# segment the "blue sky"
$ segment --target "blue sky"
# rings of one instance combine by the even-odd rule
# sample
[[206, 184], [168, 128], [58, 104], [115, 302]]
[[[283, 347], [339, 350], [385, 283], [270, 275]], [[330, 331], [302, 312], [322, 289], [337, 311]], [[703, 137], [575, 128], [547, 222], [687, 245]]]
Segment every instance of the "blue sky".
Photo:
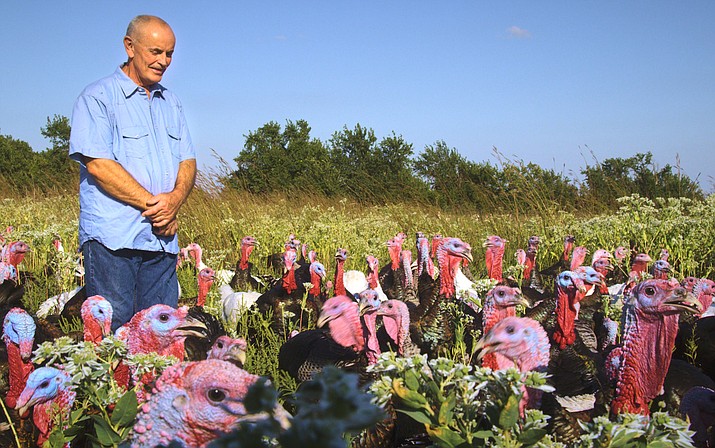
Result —
[[270, 1], [236, 2], [131, 1], [109, 2], [76, 0], [68, 1], [8, 1], [0, 3], [3, 68], [0, 72], [0, 134], [27, 141], [37, 151], [50, 145], [39, 133], [49, 115], [70, 115], [74, 100], [85, 85], [112, 72], [126, 58], [121, 41], [129, 19], [140, 13], [158, 14], [171, 24], [177, 37], [176, 53], [162, 83], [177, 93], [184, 104], [201, 168], [217, 165], [212, 150], [232, 164], [244, 144], [244, 135], [268, 122], [304, 119], [313, 127], [311, 135], [327, 142], [333, 132], [361, 123], [381, 138], [395, 132], [414, 145], [415, 154], [440, 139], [472, 161], [497, 163], [493, 147], [509, 159], [535, 163], [574, 178], [582, 167], [612, 157], [627, 157], [650, 150], [658, 166], [679, 164], [688, 176], [698, 179], [708, 193], [715, 190], [711, 171], [715, 158], [715, 1], [557, 1], [543, 2], [431, 1]]

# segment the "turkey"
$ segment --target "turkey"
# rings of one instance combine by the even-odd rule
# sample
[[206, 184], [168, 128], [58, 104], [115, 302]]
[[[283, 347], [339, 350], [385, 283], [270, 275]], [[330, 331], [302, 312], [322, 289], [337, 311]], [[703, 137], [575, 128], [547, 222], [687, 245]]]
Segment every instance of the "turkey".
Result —
[[[688, 361], [701, 369], [707, 375], [715, 381], [715, 316], [706, 316], [704, 312], [701, 316], [691, 315], [682, 315], [679, 321], [679, 329], [676, 337], [673, 358]], [[681, 284], [695, 296], [705, 311], [712, 307], [712, 297], [715, 292], [715, 282], [708, 279], [685, 278]]]
[[499, 236], [495, 235], [490, 235], [482, 246], [486, 247], [485, 258], [488, 278], [494, 280], [498, 283], [503, 282], [503, 259], [505, 248], [507, 241]]
[[388, 299], [401, 299], [402, 295], [402, 281], [404, 277], [404, 267], [402, 266], [400, 257], [403, 244], [407, 235], [401, 232], [386, 242], [390, 259], [390, 263], [384, 266], [379, 273], [379, 281], [385, 294]]
[[347, 249], [342, 248], [338, 248], [335, 255], [336, 264], [334, 280], [334, 290], [336, 295], [348, 295], [345, 285], [345, 273], [344, 264], [347, 259], [348, 255]]
[[[275, 333], [285, 335], [289, 334], [292, 325], [296, 323], [302, 309], [301, 305], [305, 288], [301, 281], [298, 281], [296, 277], [297, 261], [297, 255], [295, 251], [291, 250], [286, 250], [283, 255], [284, 270], [281, 282], [277, 284], [269, 290], [259, 296], [255, 303], [256, 308], [264, 315], [272, 315], [272, 322], [271, 327]], [[307, 283], [310, 280], [304, 279]]]
[[[480, 350], [479, 355], [481, 357], [491, 353], [497, 354], [511, 361], [520, 372], [537, 371], [544, 372], [549, 362], [549, 341], [546, 333], [539, 323], [532, 319], [509, 316], [494, 325], [484, 337], [477, 342], [476, 349]], [[520, 405], [522, 415], [526, 407], [538, 407], [541, 394], [539, 391], [530, 391], [525, 389]]]
[[700, 313], [700, 303], [675, 281], [651, 279], [640, 283], [633, 288], [631, 299], [624, 308], [623, 346], [610, 353], [608, 364], [615, 367], [615, 380], [617, 384], [614, 398], [611, 405], [611, 412], [615, 414], [627, 412], [649, 415], [649, 405], [651, 400], [661, 393], [670, 362], [678, 326], [679, 313], [684, 311]]
[[12, 308], [5, 316], [3, 324], [3, 333], [2, 338], [7, 350], [7, 365], [9, 381], [5, 402], [9, 407], [14, 408], [20, 395], [24, 388], [28, 378], [34, 369], [31, 359], [36, 327], [35, 321], [23, 308]]
[[380, 304], [376, 315], [382, 317], [383, 325], [377, 334], [380, 342], [381, 351], [393, 350], [400, 356], [409, 357], [420, 354], [419, 347], [412, 342], [410, 335], [410, 320], [409, 311], [406, 303], [398, 300], [388, 300]]
[[18, 265], [23, 261], [25, 256], [30, 249], [26, 243], [22, 241], [14, 241], [2, 247], [2, 253], [0, 257], [0, 283], [1, 283], [7, 280], [12, 280], [16, 282], [20, 280]]
[[[154, 352], [163, 356], [173, 356], [181, 362], [184, 358], [185, 352], [184, 341], [187, 336], [192, 336], [204, 337], [204, 333], [196, 331], [200, 329], [207, 331], [203, 322], [189, 317], [187, 308], [183, 307], [176, 309], [166, 305], [154, 305], [135, 314], [130, 321], [115, 331], [115, 336], [126, 343], [129, 354], [148, 353]], [[115, 371], [115, 379], [120, 386], [128, 386], [131, 373], [126, 364], [120, 364]], [[148, 376], [134, 381], [140, 381], [145, 385], [150, 383], [154, 379]]]
[[226, 334], [218, 337], [207, 354], [207, 359], [217, 359], [230, 362], [240, 368], [242, 368], [246, 361], [247, 343], [243, 338], [232, 338]]
[[564, 246], [563, 250], [562, 257], [558, 260], [551, 266], [539, 272], [542, 275], [551, 277], [555, 277], [561, 272], [566, 270], [570, 270], [570, 265], [571, 253], [573, 250], [575, 242], [575, 237], [572, 235], [567, 235], [564, 239]]
[[[503, 285], [498, 285], [490, 290], [484, 299], [482, 313], [482, 334], [486, 335], [494, 325], [506, 318], [516, 316], [516, 305], [528, 306], [528, 302], [521, 294], [520, 289]], [[505, 357], [497, 353], [489, 353], [482, 356], [482, 366], [497, 370], [503, 369], [513, 364], [513, 360]]]
[[[443, 238], [437, 250], [437, 256], [440, 273], [439, 278], [439, 287], [432, 290], [420, 290], [419, 303], [415, 308], [410, 310], [410, 319], [412, 323], [411, 333], [412, 339], [420, 348], [422, 353], [426, 353], [433, 357], [447, 348], [447, 344], [451, 344], [454, 337], [454, 323], [446, 315], [445, 307], [447, 302], [455, 302], [456, 294], [455, 280], [463, 260], [472, 261], [471, 246], [458, 238]], [[463, 302], [459, 302], [458, 306], [465, 314], [477, 315], [474, 311]]]
[[300, 332], [286, 341], [281, 347], [279, 353], [279, 368], [288, 372], [292, 377], [301, 382], [309, 380], [326, 365], [331, 364], [346, 370], [364, 374], [368, 361], [365, 349], [366, 345], [374, 347], [373, 343], [366, 341], [366, 333], [373, 334], [375, 330], [364, 332], [358, 303], [346, 296], [337, 296], [326, 300], [318, 320], [318, 327], [323, 327], [326, 323], [329, 328], [321, 328]]
[[284, 248], [284, 252], [279, 252], [270, 255], [265, 258], [267, 268], [277, 275], [283, 271], [284, 262], [283, 261], [284, 253], [286, 251], [290, 251], [297, 252], [298, 248], [300, 245], [300, 240], [298, 240], [294, 234], [289, 234], [283, 246]]
[[712, 388], [701, 387], [697, 386], [690, 389], [684, 394], [679, 410], [682, 418], [690, 421], [690, 429], [694, 431], [693, 442], [696, 447], [710, 448], [715, 447], [715, 392]]
[[536, 235], [533, 235], [529, 237], [527, 244], [525, 266], [523, 274], [523, 282], [522, 287], [540, 288], [540, 281], [538, 278], [538, 268], [536, 264], [536, 257], [538, 253], [538, 249], [540, 242], [540, 237]]
[[[194, 265], [197, 272], [199, 272], [208, 267], [203, 261], [203, 250], [198, 243], [192, 242], [186, 248], [189, 255], [194, 261]], [[234, 276], [234, 272], [224, 269], [222, 269], [214, 272], [215, 279], [220, 284], [228, 284]]]
[[[41, 367], [30, 373], [25, 387], [18, 399], [15, 407], [20, 415], [24, 415], [33, 405], [33, 420], [40, 433], [37, 442], [37, 446], [43, 446], [53, 429], [56, 420], [67, 422], [76, 394], [71, 388], [70, 374], [52, 367]], [[69, 447], [69, 443], [64, 446]]]
[[255, 238], [251, 236], [246, 236], [242, 238], [240, 247], [241, 257], [236, 264], [235, 272], [229, 283], [230, 287], [234, 290], [249, 291], [257, 291], [261, 285], [256, 277], [252, 276], [253, 264], [249, 260], [251, 254], [257, 244], [257, 242]]
[[103, 338], [111, 334], [111, 325], [113, 310], [110, 302], [100, 295], [96, 295], [90, 297], [85, 300], [81, 308], [81, 314], [84, 328], [83, 335], [84, 341], [91, 342], [96, 345], [100, 343]]
[[260, 377], [250, 374], [228, 362], [216, 359], [182, 363], [167, 368], [157, 380], [154, 389], [145, 404], [141, 408], [129, 438], [132, 448], [146, 448], [169, 445], [172, 441], [177, 442], [179, 446], [198, 447], [205, 447], [214, 439], [231, 431], [247, 414], [243, 401], [249, 389]]
[[241, 291], [234, 291], [230, 285], [221, 285], [219, 288], [219, 293], [221, 297], [221, 303], [222, 317], [227, 327], [233, 329], [237, 328], [239, 319], [241, 315], [253, 306], [261, 295], [261, 292], [251, 291], [247, 292]]
[[[188, 309], [186, 321], [181, 327], [179, 331], [185, 334], [184, 347], [184, 359], [188, 361], [196, 361], [206, 359], [208, 353], [213, 345], [219, 337], [227, 335], [222, 322], [218, 317], [199, 306], [195, 306]], [[199, 323], [195, 325], [192, 323]]]

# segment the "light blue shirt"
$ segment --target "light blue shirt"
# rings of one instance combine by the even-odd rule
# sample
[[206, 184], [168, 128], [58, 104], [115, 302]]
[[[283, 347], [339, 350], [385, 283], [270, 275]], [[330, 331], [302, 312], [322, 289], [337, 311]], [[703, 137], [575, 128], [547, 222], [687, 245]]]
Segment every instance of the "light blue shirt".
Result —
[[152, 232], [151, 221], [141, 216], [140, 210], [114, 199], [99, 187], [82, 162], [82, 156], [109, 159], [117, 162], [142, 186], [152, 194], [166, 193], [174, 189], [180, 161], [195, 159], [195, 152], [180, 102], [176, 96], [159, 84], [152, 86], [149, 101], [146, 91], [127, 76], [120, 67], [113, 74], [87, 86], [75, 102], [71, 120], [70, 157], [80, 163], [80, 192], [79, 241], [80, 245], [89, 240], [96, 240], [111, 250], [132, 249], [178, 253], [178, 239], [176, 235], [172, 237], [159, 237]]

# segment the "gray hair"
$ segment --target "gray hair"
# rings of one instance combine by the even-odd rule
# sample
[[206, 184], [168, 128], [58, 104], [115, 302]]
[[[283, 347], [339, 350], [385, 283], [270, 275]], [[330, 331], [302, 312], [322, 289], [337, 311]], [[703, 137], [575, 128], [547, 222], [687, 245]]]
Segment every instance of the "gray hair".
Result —
[[151, 15], [138, 15], [131, 20], [127, 28], [126, 32], [126, 36], [130, 37], [135, 38], [140, 34], [143, 27], [148, 24], [154, 22], [165, 26], [170, 28], [169, 24], [165, 21], [159, 17]]

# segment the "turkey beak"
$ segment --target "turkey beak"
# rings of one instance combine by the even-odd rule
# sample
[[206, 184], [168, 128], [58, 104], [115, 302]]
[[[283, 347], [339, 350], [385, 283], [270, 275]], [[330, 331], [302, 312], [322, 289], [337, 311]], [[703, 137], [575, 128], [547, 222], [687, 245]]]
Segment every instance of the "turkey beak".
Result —
[[243, 366], [246, 361], [246, 352], [237, 345], [232, 345], [229, 349], [224, 356], [225, 360], [232, 362], [237, 365]]
[[111, 335], [112, 334], [111, 327], [111, 319], [106, 321], [105, 321], [102, 326], [102, 334], [103, 338]]
[[468, 251], [463, 254], [463, 257], [471, 263], [473, 262], [473, 257], [471, 253], [471, 251]]
[[481, 361], [484, 356], [489, 353], [493, 351], [493, 349], [499, 344], [493, 344], [488, 341], [488, 336], [482, 338], [478, 341], [474, 347], [474, 352], [478, 352], [477, 355], [477, 361]]
[[576, 275], [576, 276], [573, 277], [573, 281], [574, 285], [578, 290], [581, 293], [586, 293], [587, 290], [585, 285], [582, 279]]
[[17, 403], [15, 408], [20, 416], [26, 415], [30, 408], [39, 401], [39, 397], [35, 397], [34, 394], [28, 398], [24, 393], [18, 398]]
[[679, 287], [674, 290], [672, 295], [663, 302], [678, 309], [699, 315], [703, 312], [703, 306], [694, 294], [687, 292], [683, 287]]
[[534, 303], [532, 299], [526, 296], [522, 296], [522, 297], [518, 305], [523, 305], [525, 308], [526, 309], [532, 308], [534, 305]]
[[178, 327], [174, 330], [174, 334], [181, 336], [193, 336], [201, 338], [206, 338], [208, 334], [208, 330], [205, 324], [199, 320], [194, 318], [190, 316], [187, 316], [183, 324]]
[[369, 303], [361, 303], [359, 307], [359, 312], [360, 316], [362, 316], [374, 309], [372, 305]]
[[336, 315], [324, 313], [321, 313], [318, 319], [316, 324], [317, 328], [321, 328], [322, 327], [329, 322], [335, 319]]

